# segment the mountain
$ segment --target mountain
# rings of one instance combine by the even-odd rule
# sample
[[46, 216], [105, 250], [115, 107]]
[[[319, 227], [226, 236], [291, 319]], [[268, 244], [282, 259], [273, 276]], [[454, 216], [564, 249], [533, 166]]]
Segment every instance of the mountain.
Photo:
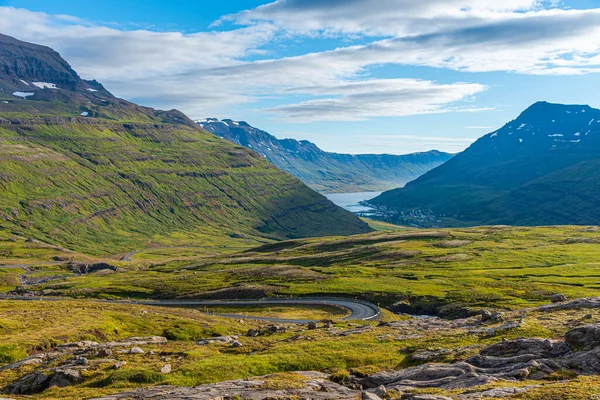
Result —
[[424, 226], [457, 226], [487, 224], [533, 225], [584, 224], [600, 224], [600, 210], [597, 206], [597, 200], [600, 196], [600, 111], [585, 105], [563, 105], [540, 102], [533, 105], [504, 127], [481, 138], [465, 151], [401, 189], [388, 191], [369, 202], [379, 208], [382, 218], [393, 221]]
[[245, 122], [238, 122], [227, 119], [221, 121], [212, 118], [196, 121], [200, 126], [218, 136], [256, 151], [280, 169], [295, 176], [317, 191], [324, 193], [332, 193], [378, 191], [401, 187], [451, 158], [450, 154], [434, 151], [404, 155], [354, 155], [325, 152], [309, 141], [299, 141], [292, 139], [281, 140], [266, 132], [253, 127]]
[[278, 170], [255, 152], [221, 139], [203, 130], [177, 110], [161, 111], [136, 105], [115, 97], [97, 82], [83, 80], [54, 50], [0, 35], [0, 229], [88, 253], [117, 253], [155, 246], [179, 245], [184, 241], [195, 244], [216, 243], [234, 237], [283, 239], [287, 238], [364, 233], [370, 230], [361, 220], [314, 192], [295, 178]]

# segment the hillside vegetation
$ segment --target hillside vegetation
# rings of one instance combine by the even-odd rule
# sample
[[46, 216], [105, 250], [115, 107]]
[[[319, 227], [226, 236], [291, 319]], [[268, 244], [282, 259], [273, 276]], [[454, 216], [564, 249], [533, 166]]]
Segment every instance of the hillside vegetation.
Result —
[[82, 297], [145, 298], [256, 298], [267, 296], [350, 296], [368, 300], [403, 311], [451, 316], [462, 315], [480, 307], [517, 308], [545, 303], [552, 293], [563, 293], [570, 297], [594, 296], [599, 294], [597, 248], [600, 238], [598, 230], [573, 227], [532, 228], [484, 227], [471, 229], [386, 231], [344, 238], [311, 239], [272, 243], [239, 252], [190, 256], [179, 252], [178, 248], [161, 250], [162, 257], [141, 254], [133, 257], [131, 262], [122, 262], [120, 271], [114, 273], [76, 276], [70, 270], [70, 261], [60, 265], [36, 268], [35, 274], [54, 274], [60, 277], [40, 285], [30, 285], [25, 288], [36, 293]]
[[[2, 36], [0, 40], [2, 70], [0, 76], [0, 228], [18, 235], [92, 254], [124, 253], [149, 247], [179, 245], [188, 243], [217, 244], [232, 237], [245, 238], [249, 241], [360, 233], [369, 232], [368, 226], [352, 214], [336, 206], [291, 176], [279, 171], [256, 153], [216, 137], [201, 129], [178, 111], [163, 112], [143, 107], [115, 98], [96, 82], [81, 80], [58, 54], [49, 49]], [[57, 89], [39, 88], [32, 84], [37, 80], [54, 83]], [[32, 95], [23, 98], [12, 93], [16, 90], [29, 91]]]

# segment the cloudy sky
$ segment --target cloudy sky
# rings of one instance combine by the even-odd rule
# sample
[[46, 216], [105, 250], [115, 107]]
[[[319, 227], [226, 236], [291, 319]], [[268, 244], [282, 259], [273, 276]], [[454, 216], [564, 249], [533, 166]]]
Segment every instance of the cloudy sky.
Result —
[[165, 109], [178, 108], [194, 119], [212, 117], [244, 120], [277, 136], [311, 140], [327, 151], [356, 153], [405, 153], [435, 149], [458, 153], [478, 137], [503, 125], [535, 101], [587, 104], [600, 108], [600, 0], [275, 0], [231, 0], [219, 2], [185, 0], [0, 0], [0, 32], [25, 40], [56, 48], [84, 78], [99, 80], [116, 95], [141, 104]]

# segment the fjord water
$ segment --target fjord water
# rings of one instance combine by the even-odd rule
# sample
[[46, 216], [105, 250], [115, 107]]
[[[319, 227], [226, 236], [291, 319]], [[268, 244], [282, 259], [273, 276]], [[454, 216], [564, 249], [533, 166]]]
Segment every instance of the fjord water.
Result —
[[372, 210], [372, 208], [361, 204], [360, 203], [364, 201], [370, 200], [380, 195], [383, 192], [358, 192], [356, 193], [344, 193], [326, 194], [325, 196], [331, 201], [337, 205], [345, 209], [354, 213], [363, 213]]

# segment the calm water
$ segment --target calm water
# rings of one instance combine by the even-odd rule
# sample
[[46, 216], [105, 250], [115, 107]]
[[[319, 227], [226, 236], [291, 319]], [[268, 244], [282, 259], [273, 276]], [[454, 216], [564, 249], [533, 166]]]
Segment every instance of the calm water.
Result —
[[349, 193], [329, 194], [325, 195], [327, 198], [337, 205], [342, 207], [352, 212], [356, 213], [363, 212], [367, 212], [371, 210], [371, 208], [358, 204], [362, 201], [369, 200], [375, 198], [383, 192], [361, 192], [359, 193]]

